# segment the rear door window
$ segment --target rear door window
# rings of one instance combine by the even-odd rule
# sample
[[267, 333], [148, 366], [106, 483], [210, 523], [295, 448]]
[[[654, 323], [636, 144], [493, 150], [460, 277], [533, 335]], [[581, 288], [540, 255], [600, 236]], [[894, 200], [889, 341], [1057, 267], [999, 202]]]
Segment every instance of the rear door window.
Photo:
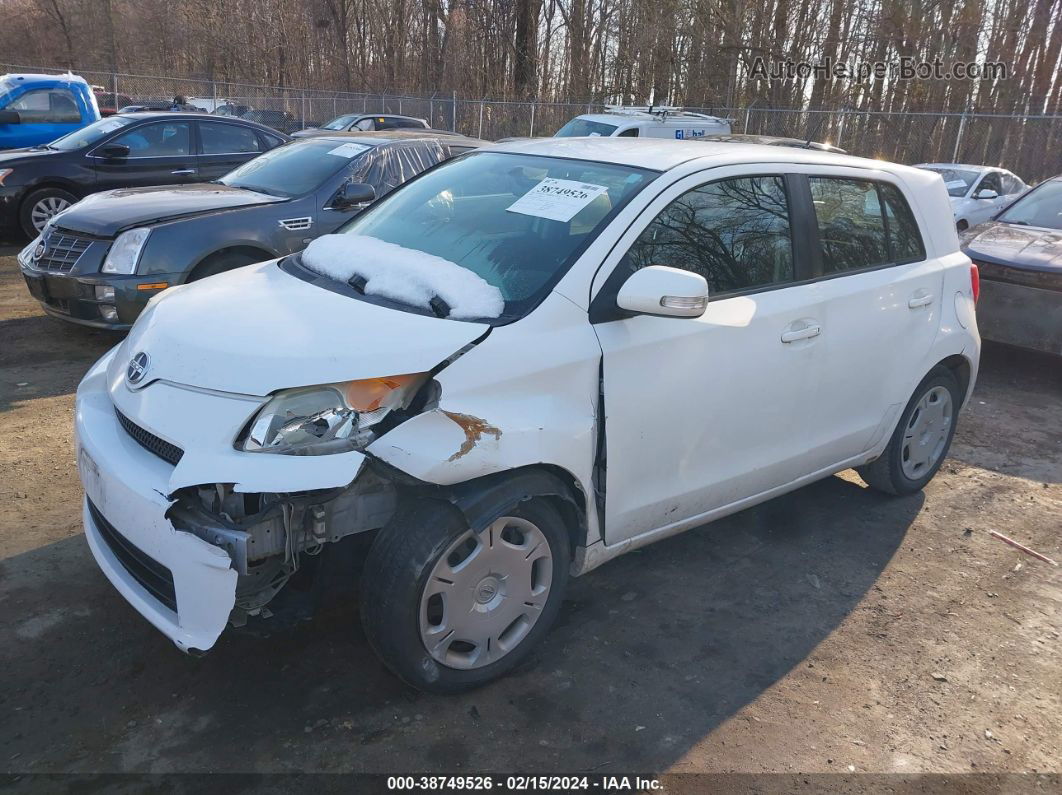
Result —
[[727, 179], [706, 184], [683, 194], [666, 207], [641, 233], [618, 266], [627, 275], [649, 265], [664, 265], [698, 273], [707, 280], [710, 296], [793, 282], [795, 278], [794, 260], [787, 195], [783, 176], [770, 175]]
[[261, 151], [257, 135], [253, 129], [234, 124], [199, 122], [201, 154], [207, 155], [220, 154], [251, 153]]
[[875, 183], [871, 181], [829, 177], [810, 177], [809, 181], [822, 250], [823, 273], [827, 275], [882, 265], [889, 261], [884, 212]]
[[76, 123], [80, 121], [80, 113], [71, 93], [61, 89], [41, 89], [28, 91], [9, 104], [6, 109], [19, 112], [23, 123]]

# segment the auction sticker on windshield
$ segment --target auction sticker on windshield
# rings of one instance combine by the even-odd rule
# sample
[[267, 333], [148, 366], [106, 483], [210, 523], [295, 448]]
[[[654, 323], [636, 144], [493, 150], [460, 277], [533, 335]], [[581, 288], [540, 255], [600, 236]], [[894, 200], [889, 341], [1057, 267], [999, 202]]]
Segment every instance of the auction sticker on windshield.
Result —
[[366, 145], [355, 143], [345, 143], [328, 151], [328, 154], [341, 157], [351, 158], [371, 148]]
[[608, 190], [605, 186], [583, 183], [576, 181], [552, 178], [545, 178], [527, 193], [506, 209], [511, 212], [563, 222], [568, 222], [585, 207]]

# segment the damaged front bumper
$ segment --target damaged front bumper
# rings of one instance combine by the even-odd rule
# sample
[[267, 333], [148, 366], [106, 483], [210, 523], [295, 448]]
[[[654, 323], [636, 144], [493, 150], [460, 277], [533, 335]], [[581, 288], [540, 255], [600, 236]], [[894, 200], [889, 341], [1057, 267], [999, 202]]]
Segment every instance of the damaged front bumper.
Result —
[[[230, 621], [240, 622], [275, 594], [298, 565], [298, 553], [345, 535], [381, 526], [393, 510], [393, 493], [370, 472], [361, 473], [364, 456], [355, 452], [333, 457], [326, 475], [322, 459], [242, 453], [233, 449], [231, 441], [254, 409], [253, 401], [186, 389], [161, 382], [137, 391], [129, 390], [114, 377], [113, 352], [94, 365], [77, 390], [75, 427], [78, 468], [85, 491], [83, 518], [88, 545], [101, 569], [125, 600], [184, 651], [209, 650]], [[178, 452], [176, 466], [123, 426], [115, 410], [141, 423], [171, 445], [180, 439], [173, 419], [181, 415], [199, 417], [197, 436], [215, 441]], [[277, 485], [295, 483], [301, 492], [280, 494]], [[209, 498], [217, 490], [216, 505]]]

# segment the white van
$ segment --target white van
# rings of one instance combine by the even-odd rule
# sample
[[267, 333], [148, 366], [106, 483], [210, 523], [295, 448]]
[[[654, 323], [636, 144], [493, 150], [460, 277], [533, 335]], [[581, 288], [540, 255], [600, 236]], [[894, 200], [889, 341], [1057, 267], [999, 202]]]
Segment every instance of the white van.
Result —
[[571, 119], [553, 137], [643, 137], [677, 139], [682, 140], [699, 138], [709, 135], [725, 135], [731, 133], [730, 120], [673, 107], [635, 106], [606, 106], [606, 112], [597, 114], [584, 114]]

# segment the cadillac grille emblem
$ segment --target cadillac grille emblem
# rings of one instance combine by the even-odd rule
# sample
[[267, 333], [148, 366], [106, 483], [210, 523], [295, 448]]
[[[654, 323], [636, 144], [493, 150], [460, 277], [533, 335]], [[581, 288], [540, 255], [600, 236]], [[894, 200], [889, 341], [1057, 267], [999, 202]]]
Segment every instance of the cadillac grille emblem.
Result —
[[137, 384], [144, 378], [149, 366], [149, 356], [144, 352], [139, 352], [131, 359], [127, 368], [127, 380], [132, 384]]
[[47, 246], [46, 242], [42, 242], [37, 245], [32, 254], [32, 261], [38, 261], [43, 257], [47, 250]]

